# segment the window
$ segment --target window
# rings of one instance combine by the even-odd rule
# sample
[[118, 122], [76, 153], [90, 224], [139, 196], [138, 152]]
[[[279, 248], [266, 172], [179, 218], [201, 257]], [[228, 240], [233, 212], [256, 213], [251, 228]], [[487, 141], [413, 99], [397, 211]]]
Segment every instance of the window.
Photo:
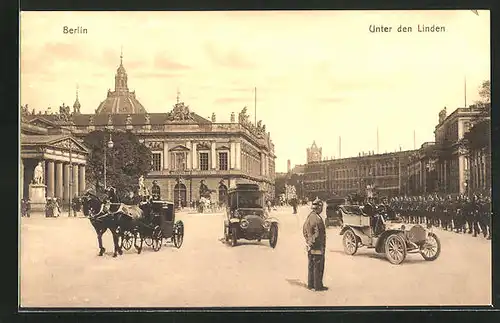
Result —
[[200, 170], [208, 170], [209, 168], [209, 156], [208, 152], [200, 152], [199, 155], [199, 160]]
[[161, 171], [161, 153], [152, 153], [152, 171]]
[[226, 152], [220, 152], [219, 155], [219, 170], [228, 170], [228, 153]]

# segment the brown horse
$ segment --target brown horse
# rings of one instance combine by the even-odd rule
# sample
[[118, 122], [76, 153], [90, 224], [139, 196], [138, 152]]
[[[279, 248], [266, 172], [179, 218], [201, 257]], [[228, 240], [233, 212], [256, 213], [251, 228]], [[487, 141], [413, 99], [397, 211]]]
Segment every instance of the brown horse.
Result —
[[119, 237], [118, 222], [114, 215], [105, 209], [104, 203], [95, 195], [87, 191], [81, 198], [82, 201], [84, 214], [89, 217], [89, 219], [96, 232], [99, 246], [99, 256], [102, 256], [105, 252], [102, 241], [102, 235], [109, 229], [113, 236], [114, 250], [113, 257], [123, 253], [119, 246], [118, 239]]

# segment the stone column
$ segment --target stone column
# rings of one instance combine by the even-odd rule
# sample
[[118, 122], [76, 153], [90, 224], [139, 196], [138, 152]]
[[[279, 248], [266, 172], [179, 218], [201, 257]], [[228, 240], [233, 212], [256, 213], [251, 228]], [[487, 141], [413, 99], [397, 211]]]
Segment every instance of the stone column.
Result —
[[46, 177], [47, 193], [47, 197], [54, 197], [54, 184], [55, 180], [54, 163], [53, 161], [47, 161], [47, 172]]
[[235, 160], [235, 168], [239, 170], [240, 168], [241, 170], [241, 143], [239, 142], [236, 143], [236, 147], [235, 151], [236, 153]]
[[64, 164], [64, 172], [63, 179], [64, 183], [63, 200], [65, 201], [69, 201], [69, 197], [70, 173], [70, 168], [69, 164]]
[[261, 153], [260, 167], [261, 169], [261, 176], [265, 176], [266, 174], [265, 168], [266, 169], [265, 165], [265, 161], [267, 157], [266, 156], [264, 153]]
[[211, 145], [211, 169], [216, 169], [217, 167], [216, 150], [216, 142], [212, 142]]
[[458, 172], [459, 178], [458, 182], [459, 188], [457, 193], [464, 194], [465, 192], [465, 188], [466, 188], [464, 184], [466, 179], [465, 175], [466, 167], [465, 160], [465, 156], [459, 154], [458, 157]]
[[192, 145], [192, 165], [193, 169], [198, 169], [198, 160], [197, 145], [198, 144], [194, 143]]
[[187, 154], [187, 169], [192, 169], [192, 145], [191, 141], [187, 141], [186, 145], [188, 149], [190, 149], [188, 153]]
[[444, 191], [446, 192], [448, 191], [447, 176], [447, 162], [445, 159], [444, 164], [443, 178], [444, 184]]
[[235, 142], [231, 142], [230, 145], [230, 156], [229, 160], [230, 164], [230, 169], [234, 169], [235, 168], [236, 152], [236, 146]]
[[73, 176], [72, 191], [71, 193], [73, 197], [76, 195], [80, 195], [79, 186], [79, 165], [73, 165]]
[[58, 197], [56, 198], [61, 199], [63, 196], [63, 165], [61, 162], [57, 162], [56, 165], [56, 176], [55, 181], [56, 179], [55, 192], [55, 197]]
[[85, 169], [85, 165], [81, 165], [79, 168], [79, 192], [84, 193], [86, 189]]
[[167, 141], [164, 141], [163, 146], [163, 168], [164, 170], [168, 170], [169, 168], [169, 153], [168, 149], [169, 149]]

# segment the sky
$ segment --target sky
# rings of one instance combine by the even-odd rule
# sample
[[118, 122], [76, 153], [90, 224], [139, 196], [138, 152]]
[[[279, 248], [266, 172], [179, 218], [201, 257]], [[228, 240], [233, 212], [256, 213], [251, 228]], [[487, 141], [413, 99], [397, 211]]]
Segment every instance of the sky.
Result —
[[[341, 157], [357, 156], [359, 152], [377, 151], [377, 127], [380, 153], [414, 148], [414, 131], [417, 149], [424, 142], [433, 141], [439, 111], [446, 106], [449, 113], [466, 103], [471, 104], [478, 99], [478, 89], [482, 81], [490, 79], [490, 11], [480, 11], [478, 16], [469, 10], [448, 10], [444, 11], [378, 11], [156, 12], [22, 12], [20, 22], [20, 105], [28, 104], [30, 109], [44, 111], [50, 106], [55, 111], [63, 103], [72, 106], [78, 89], [82, 113], [92, 113], [106, 97], [107, 89], [114, 89], [114, 76], [120, 62], [120, 52], [123, 47], [123, 63], [128, 74], [128, 85], [149, 113], [169, 112], [175, 103], [178, 89], [181, 99], [197, 114], [208, 118], [214, 111], [218, 122], [228, 122], [232, 111], [237, 114], [247, 105], [250, 119], [254, 121], [254, 87], [257, 87], [257, 120], [263, 120], [275, 146], [277, 172], [286, 171], [288, 158], [293, 165], [306, 163], [306, 149], [315, 141], [323, 150], [323, 157], [339, 157], [338, 137], [341, 137]], [[434, 33], [417, 32], [418, 25], [433, 26], [445, 26], [446, 32]], [[64, 26], [87, 28], [87, 34], [63, 34]], [[392, 32], [369, 32], [370, 25], [392, 27]], [[398, 33], [396, 28], [401, 25], [413, 27], [412, 33]]]

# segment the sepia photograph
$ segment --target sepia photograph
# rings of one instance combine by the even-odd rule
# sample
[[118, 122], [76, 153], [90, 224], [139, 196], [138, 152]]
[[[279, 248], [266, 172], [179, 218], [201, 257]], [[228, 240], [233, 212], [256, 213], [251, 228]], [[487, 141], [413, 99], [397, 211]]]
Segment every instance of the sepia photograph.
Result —
[[492, 260], [490, 48], [490, 12], [486, 10], [417, 10], [397, 11], [299, 10], [293, 11], [29, 11], [20, 12], [19, 177], [19, 252], [18, 303], [20, 310], [46, 309], [153, 308], [162, 309], [405, 306], [492, 306]]

